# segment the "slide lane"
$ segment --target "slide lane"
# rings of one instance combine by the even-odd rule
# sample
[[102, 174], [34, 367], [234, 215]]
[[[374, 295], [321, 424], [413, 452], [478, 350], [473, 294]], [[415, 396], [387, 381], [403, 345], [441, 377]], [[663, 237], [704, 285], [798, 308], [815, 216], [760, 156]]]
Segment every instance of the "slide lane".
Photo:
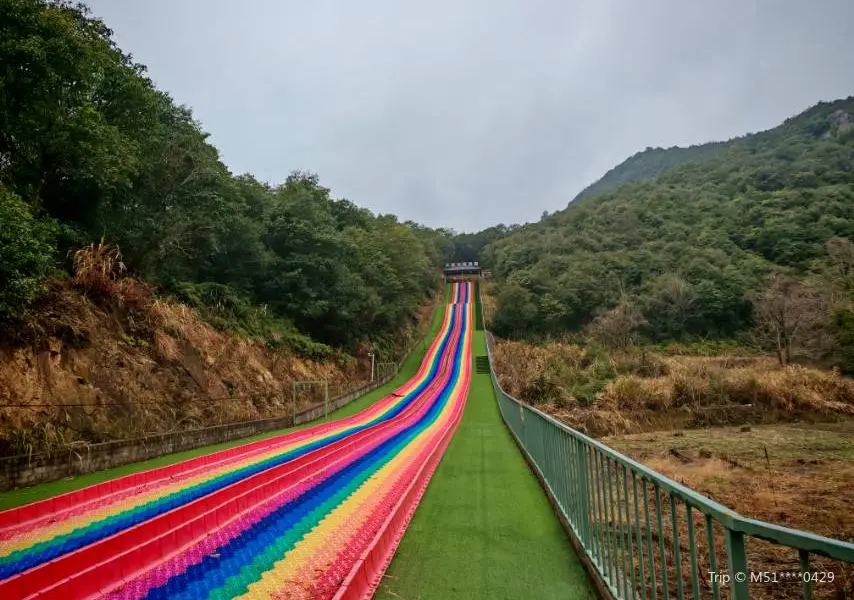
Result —
[[[207, 471], [195, 465], [178, 474], [169, 473], [171, 467], [155, 470], [167, 472], [150, 483], [136, 486], [127, 492], [119, 490], [88, 501], [84, 500], [59, 512], [44, 515], [38, 519], [0, 529], [0, 578], [19, 572], [38, 562], [40, 558], [51, 559], [62, 554], [61, 545], [74, 549], [111, 534], [117, 521], [130, 525], [164, 512], [173, 507], [221, 488], [232, 482], [284, 462], [395, 417], [423, 392], [437, 376], [440, 362], [451, 336], [450, 318], [452, 313], [447, 312], [440, 332], [427, 354], [418, 373], [411, 381], [365, 411], [350, 418], [251, 444], [254, 448], [243, 454], [228, 456], [234, 449], [215, 454], [227, 455], [222, 461], [210, 460]], [[25, 512], [31, 507], [26, 506], [0, 513], [0, 523], [18, 520], [14, 513]], [[95, 487], [118, 487], [118, 480]], [[77, 495], [84, 499], [85, 489], [68, 495]], [[205, 462], [194, 459], [187, 463]], [[135, 480], [136, 476], [121, 479]]]
[[[0, 513], [0, 598], [82, 598], [108, 595], [113, 598], [218, 598], [245, 597], [320, 598], [349, 593], [356, 598], [374, 590], [376, 571], [386, 565], [413, 509], [460, 417], [469, 385], [472, 314], [469, 284], [454, 285], [451, 305], [447, 307], [443, 325], [413, 380], [356, 416], [95, 486], [46, 501]], [[392, 529], [397, 540], [388, 540]]]
[[444, 322], [426, 355], [418, 372], [412, 379], [381, 401], [357, 415], [327, 424], [322, 424], [278, 437], [271, 438], [206, 455], [168, 466], [126, 476], [16, 508], [0, 512], [0, 556], [4, 555], [2, 541], [30, 528], [36, 528], [42, 523], [91, 510], [100, 505], [109, 504], [126, 497], [152, 490], [160, 484], [171, 483], [214, 467], [218, 464], [226, 465], [284, 444], [291, 443], [307, 438], [318, 438], [329, 431], [368, 421], [389, 409], [387, 403], [394, 403], [426, 381], [434, 374], [427, 373], [434, 365], [429, 359], [444, 341], [443, 335], [447, 335], [447, 312]]

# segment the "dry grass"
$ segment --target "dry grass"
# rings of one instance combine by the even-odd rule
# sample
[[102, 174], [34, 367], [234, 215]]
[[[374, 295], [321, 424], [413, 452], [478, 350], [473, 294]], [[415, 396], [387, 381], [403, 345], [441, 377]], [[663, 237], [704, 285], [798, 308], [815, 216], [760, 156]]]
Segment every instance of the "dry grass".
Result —
[[480, 283], [482, 310], [485, 325], [489, 330], [492, 321], [492, 317], [495, 313], [497, 302], [495, 288], [496, 290], [496, 283], [489, 281], [483, 279]]
[[[648, 433], [605, 437], [605, 443], [661, 473], [749, 517], [852, 542], [854, 538], [854, 513], [849, 509], [854, 500], [854, 441], [854, 420], [830, 424], [757, 426], [745, 431], [740, 428], [720, 428], [679, 432]], [[798, 557], [794, 551], [755, 538], [748, 541], [749, 569], [756, 571], [777, 571], [798, 570]], [[836, 584], [826, 583], [816, 587], [815, 598], [854, 598], [854, 579], [851, 567], [817, 557], [811, 561], [813, 570], [832, 569], [836, 575]], [[799, 585], [755, 586], [752, 597], [765, 598], [798, 598], [800, 593]], [[718, 565], [726, 556], [718, 535]], [[687, 523], [680, 523], [681, 539], [687, 539]], [[701, 543], [701, 566], [709, 552]], [[666, 530], [669, 538], [673, 530], [668, 523]]]
[[126, 277], [126, 267], [122, 260], [121, 252], [117, 246], [105, 244], [103, 238], [99, 244], [91, 244], [75, 251], [73, 255], [74, 275], [71, 281], [77, 289], [83, 292], [86, 296], [100, 305], [107, 307], [113, 305], [123, 307], [129, 310], [145, 310], [153, 300], [152, 287], [134, 278]]
[[806, 420], [823, 421], [854, 415], [854, 382], [833, 371], [824, 371], [799, 365], [780, 367], [774, 359], [761, 356], [664, 356], [639, 349], [609, 354], [594, 352], [576, 345], [554, 342], [539, 346], [522, 342], [498, 341], [495, 351], [496, 367], [503, 387], [511, 394], [529, 403], [540, 405], [573, 426], [593, 435], [716, 425]]
[[74, 252], [73, 258], [74, 268], [74, 283], [92, 290], [101, 289], [105, 291], [109, 291], [113, 282], [120, 278], [125, 273], [126, 268], [122, 260], [121, 253], [117, 246], [105, 244], [103, 238], [99, 244], [92, 244], [81, 248]]
[[[538, 347], [523, 343], [498, 341], [495, 356], [502, 385], [509, 392], [549, 412], [575, 428], [603, 438], [605, 443], [659, 472], [743, 514], [753, 518], [854, 542], [854, 433], [854, 382], [838, 374], [797, 365], [780, 367], [774, 359], [748, 355], [697, 356], [686, 352], [668, 356], [628, 352], [606, 355], [571, 345], [555, 343]], [[797, 552], [760, 540], [748, 540], [749, 569], [756, 571], [799, 570]], [[811, 561], [812, 570], [833, 570], [837, 581], [815, 587], [814, 598], [854, 598], [854, 568], [815, 556]], [[661, 498], [665, 517], [662, 531], [649, 531], [656, 548], [654, 560], [659, 574], [665, 565], [673, 581], [676, 571], [669, 497]], [[802, 590], [798, 584], [752, 585], [751, 598], [799, 598]], [[676, 516], [683, 575], [689, 571], [688, 521], [682, 505]], [[719, 567], [726, 565], [722, 530], [717, 531], [714, 551]], [[696, 548], [702, 572], [712, 550], [699, 537]], [[694, 512], [695, 530], [704, 533], [705, 522]], [[703, 598], [712, 595], [708, 579], [700, 583]], [[621, 526], [612, 522], [600, 525], [612, 530]], [[658, 551], [659, 536], [664, 542], [663, 558]], [[598, 388], [592, 400], [583, 395]], [[684, 579], [686, 593], [690, 593], [690, 581]], [[624, 520], [637, 530], [632, 517]], [[639, 523], [646, 538], [646, 524]]]
[[529, 403], [535, 404], [550, 402], [561, 407], [573, 399], [571, 387], [574, 381], [573, 374], [582, 370], [587, 360], [587, 352], [580, 347], [554, 342], [541, 346], [519, 342], [498, 341], [495, 348], [494, 358], [502, 386], [508, 393]]
[[649, 378], [622, 375], [607, 386], [600, 398], [600, 406], [629, 411], [644, 409], [664, 410], [683, 407], [696, 408], [734, 404], [760, 406], [794, 413], [798, 412], [854, 414], [854, 382], [832, 371], [823, 371], [798, 365], [780, 366], [771, 358], [757, 357], [735, 359], [728, 357], [682, 357], [664, 357], [669, 372], [664, 376]]
[[738, 427], [680, 431], [623, 435], [601, 438], [605, 443], [677, 481], [748, 516], [833, 536], [841, 526], [847, 539], [854, 540], [854, 513], [843, 509], [854, 500], [854, 420], [837, 423], [808, 426], [801, 424], [752, 426], [748, 432]]

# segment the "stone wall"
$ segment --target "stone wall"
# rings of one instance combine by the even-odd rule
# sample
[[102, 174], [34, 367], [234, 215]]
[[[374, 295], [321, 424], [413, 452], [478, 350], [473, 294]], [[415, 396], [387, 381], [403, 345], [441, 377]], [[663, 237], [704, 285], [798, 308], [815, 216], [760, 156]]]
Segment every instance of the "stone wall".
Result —
[[[326, 409], [323, 402], [293, 415], [282, 417], [234, 423], [173, 433], [155, 435], [141, 438], [93, 444], [81, 449], [48, 454], [20, 455], [0, 459], [0, 491], [52, 481], [150, 459], [159, 456], [231, 441], [312, 421], [324, 416]], [[393, 375], [389, 375], [375, 382], [341, 396], [329, 400], [329, 413], [390, 381]]]

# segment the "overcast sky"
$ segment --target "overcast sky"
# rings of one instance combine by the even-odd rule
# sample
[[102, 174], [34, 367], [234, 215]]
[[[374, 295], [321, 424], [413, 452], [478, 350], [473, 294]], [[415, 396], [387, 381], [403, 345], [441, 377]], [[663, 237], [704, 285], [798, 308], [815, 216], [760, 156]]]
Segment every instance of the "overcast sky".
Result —
[[280, 182], [294, 169], [316, 172], [333, 193], [377, 212], [389, 212], [433, 226], [472, 231], [501, 222], [508, 224], [537, 220], [542, 212], [563, 209], [576, 193], [630, 155], [648, 146], [688, 145], [769, 128], [819, 101], [854, 95], [854, 0], [441, 0], [419, 1], [387, 0], [88, 0], [89, 7], [111, 27], [121, 48], [149, 67], [151, 78], [179, 102], [190, 106], [234, 173], [250, 172], [263, 181]]

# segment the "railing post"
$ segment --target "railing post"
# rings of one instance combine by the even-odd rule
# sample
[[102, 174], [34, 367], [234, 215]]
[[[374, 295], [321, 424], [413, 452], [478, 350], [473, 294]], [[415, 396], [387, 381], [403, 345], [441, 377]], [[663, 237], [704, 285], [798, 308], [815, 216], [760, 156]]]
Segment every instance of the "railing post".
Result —
[[747, 572], [747, 561], [744, 534], [726, 527], [726, 543], [731, 594], [732, 600], [747, 600], [749, 597], [749, 591], [748, 584], [746, 580]]
[[804, 600], [811, 600], [812, 596], [812, 582], [809, 576], [804, 577], [804, 574], [809, 574], [809, 552], [805, 550], [800, 550], [799, 553], [801, 575], [803, 579], [803, 596]]
[[[714, 521], [710, 515], [706, 515], [706, 520], [707, 546], [709, 549], [708, 559], [710, 572], [717, 573], [717, 550], [714, 533]], [[720, 600], [720, 590], [719, 579], [713, 577], [711, 583], [713, 596], [713, 600]]]
[[590, 518], [588, 473], [586, 461], [586, 448], [583, 443], [575, 438], [571, 438], [576, 448], [576, 455], [578, 463], [577, 476], [577, 482], [578, 491], [577, 495], [579, 511], [579, 529], [585, 549], [590, 553], [591, 547], [591, 523]]

